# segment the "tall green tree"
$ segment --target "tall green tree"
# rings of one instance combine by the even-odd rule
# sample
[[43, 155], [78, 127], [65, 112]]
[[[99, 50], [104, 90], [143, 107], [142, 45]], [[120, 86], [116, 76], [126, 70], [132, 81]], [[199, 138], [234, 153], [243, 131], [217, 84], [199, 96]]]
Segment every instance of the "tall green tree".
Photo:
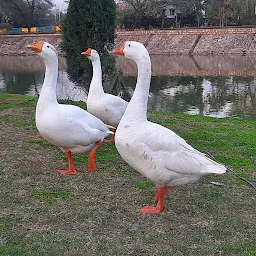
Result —
[[113, 56], [108, 53], [108, 49], [112, 48], [114, 44], [116, 22], [115, 24], [116, 16], [116, 5], [114, 0], [70, 0], [66, 17], [63, 24], [62, 29], [63, 36], [62, 47], [66, 54], [67, 70], [69, 77], [73, 82], [76, 82], [88, 88], [90, 83], [92, 71], [92, 64], [80, 53], [90, 47], [98, 51], [101, 57], [103, 74], [105, 75], [115, 71], [115, 60]]

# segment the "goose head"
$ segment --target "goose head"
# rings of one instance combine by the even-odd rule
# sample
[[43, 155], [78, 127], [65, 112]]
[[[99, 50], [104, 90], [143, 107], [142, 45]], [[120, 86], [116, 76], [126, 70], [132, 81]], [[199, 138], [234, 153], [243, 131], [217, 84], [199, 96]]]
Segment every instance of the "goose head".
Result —
[[35, 52], [41, 57], [45, 60], [47, 61], [48, 60], [55, 59], [57, 56], [57, 52], [53, 45], [52, 45], [48, 43], [43, 41], [39, 41], [38, 43], [30, 45], [25, 46], [28, 48], [29, 48]]
[[95, 50], [91, 48], [88, 48], [86, 51], [81, 53], [81, 54], [86, 56], [89, 60], [94, 61], [99, 59], [100, 58], [98, 52]]
[[117, 55], [124, 56], [135, 61], [139, 61], [142, 58], [148, 56], [148, 53], [144, 45], [138, 42], [132, 41], [126, 41], [122, 47], [117, 49], [113, 49], [112, 53]]

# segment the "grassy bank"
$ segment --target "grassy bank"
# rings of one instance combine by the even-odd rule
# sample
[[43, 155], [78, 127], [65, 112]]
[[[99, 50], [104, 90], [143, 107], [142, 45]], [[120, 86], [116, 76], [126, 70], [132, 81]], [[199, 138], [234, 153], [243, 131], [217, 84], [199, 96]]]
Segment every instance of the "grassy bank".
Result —
[[[255, 182], [256, 146], [256, 122], [231, 118], [219, 119], [181, 114], [149, 112], [149, 119], [175, 131], [196, 148], [213, 156], [218, 161], [228, 166], [232, 171], [220, 176], [211, 175], [203, 177], [198, 183], [175, 188], [167, 198], [165, 211], [158, 215], [145, 215], [135, 212], [145, 204], [152, 203], [155, 190], [153, 185], [126, 164], [117, 153], [114, 144], [104, 143], [97, 156], [98, 173], [87, 173], [87, 154], [75, 155], [74, 161], [79, 170], [76, 176], [61, 176], [54, 171], [58, 168], [67, 168], [66, 156], [56, 147], [43, 140], [36, 130], [34, 118], [36, 98], [16, 95], [0, 94], [0, 183], [0, 255], [54, 255], [76, 256], [93, 255], [140, 255], [177, 256], [181, 255], [206, 256], [256, 256], [256, 217], [255, 210], [256, 194], [252, 187], [234, 174], [233, 171], [247, 180]], [[211, 181], [221, 182], [222, 186], [211, 185]]]

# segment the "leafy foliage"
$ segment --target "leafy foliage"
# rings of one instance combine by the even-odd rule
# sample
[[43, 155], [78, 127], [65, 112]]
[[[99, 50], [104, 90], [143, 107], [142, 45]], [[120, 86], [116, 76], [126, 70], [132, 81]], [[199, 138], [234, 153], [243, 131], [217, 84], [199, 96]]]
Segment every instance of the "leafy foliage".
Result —
[[[122, 0], [123, 6], [119, 11], [119, 19], [122, 24], [120, 25], [123, 27], [129, 27], [133, 29], [137, 27], [143, 27], [147, 29], [151, 26], [155, 26], [158, 24], [161, 24], [161, 17], [163, 13], [162, 13], [165, 5], [168, 4], [168, 0]], [[160, 19], [160, 23], [159, 22]]]
[[66, 52], [66, 56], [68, 69], [67, 69], [70, 79], [75, 82], [82, 83], [88, 87], [90, 81], [89, 77], [91, 76], [92, 70], [91, 63], [80, 53], [90, 47], [98, 51], [101, 57], [103, 73], [109, 73], [115, 69], [114, 57], [109, 55], [107, 49], [113, 47], [115, 35], [115, 29], [116, 9], [114, 0], [71, 0], [69, 4], [67, 15], [63, 25], [63, 36], [62, 49]]
[[30, 28], [33, 26], [41, 26], [50, 25], [54, 24], [54, 16], [51, 9], [53, 6], [52, 0], [0, 0], [0, 17], [2, 13], [2, 22], [7, 22], [11, 23], [15, 27], [26, 27]]
[[222, 26], [227, 25], [252, 25], [256, 24], [256, 18], [255, 13], [256, 1], [254, 0], [247, 0], [243, 1], [239, 0], [223, 0], [225, 1], [217, 0], [214, 0], [210, 1], [206, 1], [206, 5], [207, 17], [211, 25], [218, 25]]
[[[134, 29], [135, 28], [142, 27], [146, 28], [153, 27], [163, 28], [163, 22], [166, 27], [170, 27], [170, 24], [177, 26], [175, 27], [184, 26], [195, 26], [208, 25], [215, 26], [238, 25], [256, 25], [256, 19], [255, 11], [256, 5], [256, 0], [181, 0], [122, 0], [120, 6], [118, 14], [118, 19], [120, 27], [130, 28]], [[169, 6], [173, 6], [177, 11], [173, 18], [168, 18], [164, 17], [164, 9], [169, 8]]]

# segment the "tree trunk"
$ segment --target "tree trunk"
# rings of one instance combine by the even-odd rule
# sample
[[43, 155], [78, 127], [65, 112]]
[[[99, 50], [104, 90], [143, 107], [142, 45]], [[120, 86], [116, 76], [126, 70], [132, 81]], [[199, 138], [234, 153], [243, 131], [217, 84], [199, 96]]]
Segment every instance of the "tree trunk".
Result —
[[135, 18], [132, 28], [133, 31], [135, 29], [138, 23], [139, 19], [139, 18], [141, 15], [137, 13], [135, 14]]
[[165, 19], [165, 10], [163, 10], [161, 16], [161, 29], [165, 28], [164, 27]]
[[197, 26], [200, 27], [200, 17], [201, 16], [197, 15]]

